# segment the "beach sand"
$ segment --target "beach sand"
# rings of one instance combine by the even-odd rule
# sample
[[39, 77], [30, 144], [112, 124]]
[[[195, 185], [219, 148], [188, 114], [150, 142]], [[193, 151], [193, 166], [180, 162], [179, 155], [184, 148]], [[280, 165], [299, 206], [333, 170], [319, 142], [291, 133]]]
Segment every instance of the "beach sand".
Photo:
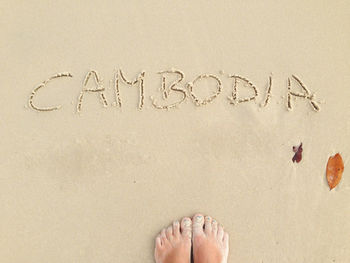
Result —
[[[223, 224], [230, 237], [229, 262], [305, 262], [309, 263], [350, 262], [350, 177], [348, 168], [350, 152], [350, 80], [349, 21], [350, 3], [346, 1], [149, 1], [3, 1], [1, 10], [0, 117], [1, 128], [0, 167], [0, 261], [6, 263], [39, 262], [98, 262], [153, 263], [154, 238], [160, 230], [176, 219], [199, 212], [210, 215]], [[248, 79], [256, 88], [259, 95], [249, 102], [230, 104], [234, 80], [231, 75]], [[340, 152], [346, 165], [340, 185], [330, 192], [325, 174], [328, 157]], [[169, 98], [162, 98], [160, 71], [180, 70], [184, 78], [176, 87], [185, 91], [186, 97], [176, 108], [156, 109], [152, 104], [151, 95], [160, 106], [182, 101], [184, 93], [171, 90], [169, 84], [181, 75], [173, 73], [167, 75], [165, 89]], [[139, 110], [140, 96], [139, 86], [129, 87], [120, 81], [121, 108], [115, 96], [115, 76], [120, 68], [130, 82], [144, 70], [143, 105]], [[288, 110], [288, 77], [294, 92], [305, 93], [292, 75], [301, 80], [321, 110], [315, 111], [308, 99], [291, 96], [292, 110]], [[38, 109], [60, 105], [60, 109], [44, 112], [33, 109], [29, 102], [32, 91], [44, 81], [61, 72], [72, 76], [53, 79], [36, 91], [32, 102]], [[237, 98], [254, 97], [254, 89], [244, 81], [237, 88]], [[294, 164], [292, 147], [303, 143], [302, 161]], [[216, 94], [210, 103], [197, 106], [189, 91], [190, 87], [199, 101]], [[81, 111], [77, 112], [79, 96], [83, 89], [100, 88], [100, 92], [83, 92]], [[99, 86], [95, 84], [93, 73], [84, 88], [84, 79], [91, 69], [98, 73]], [[201, 74], [210, 74], [221, 80], [220, 93], [217, 80], [211, 77], [194, 81]], [[270, 99], [264, 108], [270, 77], [272, 81]], [[101, 100], [102, 90], [107, 107]]]

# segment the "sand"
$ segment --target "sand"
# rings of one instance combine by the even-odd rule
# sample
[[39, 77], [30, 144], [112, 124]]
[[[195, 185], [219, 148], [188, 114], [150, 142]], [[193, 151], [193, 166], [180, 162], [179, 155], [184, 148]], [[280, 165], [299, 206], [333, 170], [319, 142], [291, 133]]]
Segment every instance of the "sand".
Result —
[[[1, 1], [1, 74], [0, 105], [1, 109], [0, 186], [0, 256], [3, 263], [38, 262], [138, 262], [153, 263], [154, 237], [173, 220], [199, 212], [210, 215], [222, 223], [231, 236], [229, 262], [318, 262], [350, 262], [350, 189], [349, 160], [350, 152], [349, 25], [350, 2], [345, 1], [245, 1]], [[344, 157], [345, 169], [341, 183], [330, 192], [325, 176], [327, 158], [339, 152]], [[293, 163], [292, 147], [302, 143], [304, 151], [301, 163]], [[288, 78], [291, 83], [290, 91], [304, 94], [308, 99], [291, 95], [288, 109]], [[45, 85], [35, 91], [32, 102], [38, 109], [46, 108], [50, 111], [35, 110], [30, 105], [31, 94], [43, 81]], [[132, 87], [125, 84], [118, 73], [121, 68], [127, 82], [139, 81]], [[233, 75], [247, 80], [237, 84], [235, 94]], [[292, 75], [303, 83], [310, 93], [306, 94]], [[84, 80], [90, 71], [97, 71], [98, 77], [92, 72], [84, 87]], [[116, 75], [118, 79], [120, 106], [116, 92]], [[320, 107], [318, 112], [311, 104], [311, 98]], [[64, 75], [45, 82], [57, 74]], [[81, 109], [77, 112], [82, 94]]]

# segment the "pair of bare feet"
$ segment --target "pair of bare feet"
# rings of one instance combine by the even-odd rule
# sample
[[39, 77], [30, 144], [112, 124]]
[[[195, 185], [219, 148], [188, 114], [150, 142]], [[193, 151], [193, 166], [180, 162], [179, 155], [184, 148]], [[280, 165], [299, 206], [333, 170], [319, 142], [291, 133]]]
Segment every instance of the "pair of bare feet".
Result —
[[167, 228], [162, 230], [160, 234], [156, 237], [155, 246], [155, 259], [156, 263], [191, 263], [191, 248], [193, 253], [193, 263], [227, 263], [229, 247], [229, 235], [224, 231], [222, 226], [218, 225], [217, 221], [208, 216], [204, 216], [200, 214], [196, 214], [192, 219], [187, 217], [183, 218], [180, 223], [177, 221]]

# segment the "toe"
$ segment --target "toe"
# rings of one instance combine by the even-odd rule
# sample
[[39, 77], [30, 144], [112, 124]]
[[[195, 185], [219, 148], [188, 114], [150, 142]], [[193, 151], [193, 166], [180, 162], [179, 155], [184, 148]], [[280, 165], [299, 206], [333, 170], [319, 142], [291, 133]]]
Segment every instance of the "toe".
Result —
[[205, 221], [204, 230], [207, 235], [212, 233], [212, 218], [210, 216], [206, 216], [205, 219]]
[[172, 226], [169, 226], [166, 230], [166, 236], [168, 240], [171, 240], [173, 237], [173, 230]]
[[178, 237], [180, 234], [180, 225], [178, 221], [174, 221], [176, 222], [173, 222], [173, 233], [175, 237]]
[[199, 214], [196, 214], [193, 218], [193, 233], [194, 235], [198, 235], [203, 234], [203, 231], [204, 219], [203, 215]]
[[212, 232], [215, 237], [217, 234], [218, 229], [218, 225], [216, 220], [212, 220]]
[[160, 234], [160, 236], [162, 244], [163, 245], [167, 244], [168, 240], [166, 236], [166, 229], [163, 229]]
[[227, 248], [229, 247], [229, 237], [228, 233], [225, 232], [224, 234], [223, 241], [224, 247]]
[[181, 224], [181, 233], [183, 237], [191, 238], [192, 232], [192, 222], [190, 218], [185, 217], [185, 218], [182, 219]]
[[161, 243], [161, 237], [162, 236], [158, 235], [155, 240], [155, 244], [156, 248], [157, 249], [161, 248], [162, 244]]
[[220, 225], [218, 228], [218, 235], [217, 233], [218, 240], [222, 241], [224, 235], [224, 231], [222, 226]]

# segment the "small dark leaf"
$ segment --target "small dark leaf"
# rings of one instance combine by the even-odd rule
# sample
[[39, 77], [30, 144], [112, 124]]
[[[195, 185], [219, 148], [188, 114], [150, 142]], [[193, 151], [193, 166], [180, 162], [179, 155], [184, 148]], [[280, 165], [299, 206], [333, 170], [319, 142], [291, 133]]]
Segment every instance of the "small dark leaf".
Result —
[[293, 146], [293, 152], [295, 152], [295, 154], [292, 159], [293, 162], [295, 162], [299, 163], [302, 159], [302, 153], [303, 149], [302, 147], [302, 143], [298, 146]]

